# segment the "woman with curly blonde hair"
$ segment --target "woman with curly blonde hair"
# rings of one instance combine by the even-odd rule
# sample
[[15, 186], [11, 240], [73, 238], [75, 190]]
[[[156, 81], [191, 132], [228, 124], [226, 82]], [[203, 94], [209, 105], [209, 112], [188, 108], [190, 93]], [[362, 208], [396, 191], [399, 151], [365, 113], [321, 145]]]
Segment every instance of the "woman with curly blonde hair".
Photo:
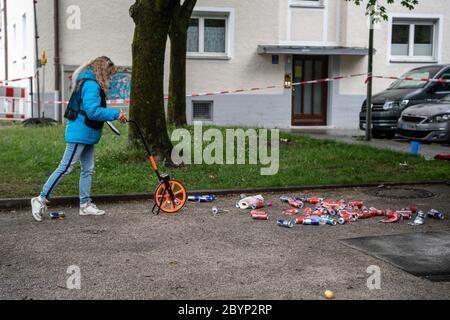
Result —
[[42, 221], [47, 209], [47, 204], [52, 192], [62, 179], [72, 171], [74, 166], [79, 160], [81, 164], [80, 185], [80, 207], [79, 214], [84, 216], [91, 215], [104, 215], [105, 211], [99, 209], [92, 203], [90, 195], [94, 168], [94, 146], [100, 141], [104, 122], [117, 120], [124, 124], [127, 120], [126, 114], [117, 110], [106, 108], [106, 99], [108, 92], [109, 81], [116, 72], [115, 64], [107, 57], [103, 56], [92, 60], [79, 67], [73, 74], [73, 92], [65, 115], [68, 120], [65, 137], [66, 143], [66, 149], [63, 157], [58, 167], [45, 184], [39, 196], [31, 200], [32, 214], [35, 220]]

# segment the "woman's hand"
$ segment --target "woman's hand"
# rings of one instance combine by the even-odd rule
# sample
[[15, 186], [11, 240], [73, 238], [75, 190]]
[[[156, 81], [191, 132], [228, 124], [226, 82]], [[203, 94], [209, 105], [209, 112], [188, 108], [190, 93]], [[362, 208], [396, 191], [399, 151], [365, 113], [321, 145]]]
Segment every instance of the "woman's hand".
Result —
[[125, 112], [120, 112], [118, 119], [119, 122], [123, 124], [124, 124], [128, 121], [127, 116]]

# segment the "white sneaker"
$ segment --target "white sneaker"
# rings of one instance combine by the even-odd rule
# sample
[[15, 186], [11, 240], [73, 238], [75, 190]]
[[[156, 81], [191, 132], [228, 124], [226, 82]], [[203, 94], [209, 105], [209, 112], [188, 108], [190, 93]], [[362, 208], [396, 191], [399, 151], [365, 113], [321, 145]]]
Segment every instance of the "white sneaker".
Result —
[[35, 220], [39, 222], [43, 221], [43, 216], [46, 214], [47, 210], [47, 206], [48, 200], [44, 199], [39, 196], [31, 199], [32, 215]]
[[80, 205], [80, 209], [79, 214], [82, 216], [86, 216], [91, 215], [96, 216], [100, 216], [105, 214], [105, 211], [103, 210], [98, 209], [96, 205], [90, 202], [88, 202], [88, 203]]

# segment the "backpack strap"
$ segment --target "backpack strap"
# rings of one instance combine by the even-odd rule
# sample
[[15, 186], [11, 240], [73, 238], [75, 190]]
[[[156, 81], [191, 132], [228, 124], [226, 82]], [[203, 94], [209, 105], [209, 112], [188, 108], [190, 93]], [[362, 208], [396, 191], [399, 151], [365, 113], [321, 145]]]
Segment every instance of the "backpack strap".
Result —
[[[77, 84], [76, 88], [78, 97], [79, 109], [79, 113], [88, 118], [86, 112], [81, 108], [82, 104], [82, 88], [84, 84], [88, 81], [93, 81], [98, 84], [98, 83], [96, 80], [84, 78], [77, 82]], [[102, 100], [105, 95], [103, 90], [100, 85], [101, 95]]]

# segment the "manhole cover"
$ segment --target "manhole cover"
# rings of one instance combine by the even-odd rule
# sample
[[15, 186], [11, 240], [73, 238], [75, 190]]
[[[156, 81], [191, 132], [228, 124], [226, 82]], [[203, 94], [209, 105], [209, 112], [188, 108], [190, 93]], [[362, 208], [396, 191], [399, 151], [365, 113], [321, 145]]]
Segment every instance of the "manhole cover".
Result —
[[402, 199], [413, 199], [430, 198], [436, 196], [432, 192], [422, 189], [411, 188], [399, 187], [386, 187], [381, 189], [375, 189], [372, 194], [376, 196], [381, 198]]

